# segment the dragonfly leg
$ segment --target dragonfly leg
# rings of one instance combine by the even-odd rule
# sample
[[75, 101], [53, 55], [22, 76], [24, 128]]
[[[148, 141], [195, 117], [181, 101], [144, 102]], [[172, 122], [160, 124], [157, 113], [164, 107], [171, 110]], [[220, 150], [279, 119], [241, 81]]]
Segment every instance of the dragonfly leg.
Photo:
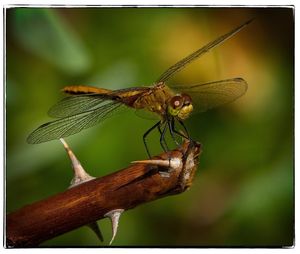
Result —
[[162, 132], [161, 127], [162, 126], [158, 125], [158, 129], [161, 136], [162, 137], [163, 135], [163, 140], [164, 144], [168, 151], [169, 151], [169, 149], [166, 141], [163, 134], [163, 130]]
[[187, 130], [187, 129], [184, 124], [183, 121], [179, 120], [178, 120], [180, 124], [184, 129], [186, 136], [187, 134], [187, 139], [191, 140], [190, 136]]
[[144, 133], [143, 138], [144, 145], [146, 149], [146, 153], [147, 152], [149, 158], [151, 158], [151, 157], [147, 144], [146, 139], [149, 133], [154, 129], [160, 125], [161, 125], [161, 121], [158, 122], [154, 125], [148, 130]]
[[191, 140], [190, 139], [190, 138], [187, 130], [182, 121], [178, 120], [181, 125], [183, 126], [185, 133], [186, 134], [184, 134], [180, 132], [175, 129], [175, 123], [174, 118], [172, 118], [171, 123], [171, 131], [175, 133], [181, 137], [185, 139]]
[[[167, 127], [168, 126], [169, 128], [169, 120], [167, 119], [162, 130], [160, 138], [160, 143], [164, 151], [164, 152], [168, 152], [169, 150], [169, 149], [165, 140], [165, 135]], [[161, 173], [162, 177], [164, 174], [164, 177], [169, 177], [169, 172], [164, 172], [166, 173]], [[168, 154], [169, 168], [171, 164], [171, 158]], [[163, 140], [165, 143], [166, 147], [163, 146]]]
[[[187, 137], [184, 137], [189, 140], [189, 143], [188, 148], [186, 152], [183, 156], [183, 160], [185, 161], [189, 152], [194, 146], [195, 145], [195, 141], [191, 139], [191, 138], [187, 130], [187, 129], [184, 124], [181, 120], [178, 120], [178, 121], [183, 128]], [[182, 136], [184, 136], [183, 134]]]
[[166, 144], [165, 137], [165, 135], [167, 127], [167, 122], [166, 122], [162, 130], [160, 138], [160, 142], [162, 149], [163, 147], [164, 152], [167, 152], [169, 150]]
[[[174, 120], [173, 118], [169, 121], [168, 119], [168, 125], [171, 136], [173, 140], [176, 144], [178, 146], [180, 145], [176, 139], [174, 133]], [[172, 124], [173, 121], [173, 126]]]

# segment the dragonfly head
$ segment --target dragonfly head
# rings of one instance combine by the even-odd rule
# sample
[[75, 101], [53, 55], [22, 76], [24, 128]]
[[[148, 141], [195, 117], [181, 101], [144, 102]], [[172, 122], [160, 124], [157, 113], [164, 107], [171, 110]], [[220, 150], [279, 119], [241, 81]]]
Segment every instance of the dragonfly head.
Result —
[[168, 105], [168, 113], [173, 116], [177, 116], [179, 119], [183, 120], [189, 117], [189, 116], [193, 109], [192, 100], [190, 96], [186, 94], [179, 94], [174, 96], [169, 100]]

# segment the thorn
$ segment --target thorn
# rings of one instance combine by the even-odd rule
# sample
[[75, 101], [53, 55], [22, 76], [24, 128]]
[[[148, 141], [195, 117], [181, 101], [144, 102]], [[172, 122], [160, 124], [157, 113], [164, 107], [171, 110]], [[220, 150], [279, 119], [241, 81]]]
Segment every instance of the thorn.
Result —
[[84, 182], [90, 181], [91, 180], [96, 178], [91, 176], [84, 170], [84, 169], [68, 145], [62, 137], [60, 140], [62, 143], [71, 161], [73, 170], [74, 172], [74, 176], [72, 180], [71, 181], [69, 189]]
[[141, 160], [139, 161], [132, 161], [131, 163], [137, 164], [138, 163], [146, 164], [155, 165], [166, 167], [169, 167], [170, 163], [169, 165], [169, 161], [163, 160]]
[[102, 242], [104, 241], [104, 239], [99, 226], [96, 221], [94, 222], [93, 222], [89, 224], [85, 225], [87, 226], [97, 235], [98, 239]]
[[178, 157], [173, 157], [173, 158], [165, 160], [161, 160], [157, 159], [153, 160], [149, 160], [133, 161], [130, 163], [138, 163], [154, 165], [164, 167], [168, 167], [170, 169], [169, 172], [173, 170], [175, 170], [182, 167], [182, 163], [181, 159], [177, 158]]
[[111, 221], [112, 225], [112, 237], [110, 242], [109, 245], [111, 245], [117, 233], [120, 216], [124, 210], [125, 209], [116, 209], [111, 211], [110, 211], [103, 216], [105, 217], [109, 217]]

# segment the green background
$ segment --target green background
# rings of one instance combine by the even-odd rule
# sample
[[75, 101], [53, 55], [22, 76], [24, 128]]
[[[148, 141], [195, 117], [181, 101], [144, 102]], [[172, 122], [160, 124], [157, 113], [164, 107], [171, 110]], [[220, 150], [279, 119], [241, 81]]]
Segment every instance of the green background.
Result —
[[[190, 190], [182, 194], [155, 201], [125, 212], [121, 217], [119, 231], [113, 246], [292, 246], [294, 237], [294, 182], [293, 175], [294, 143], [293, 129], [294, 79], [294, 24], [292, 8], [85, 8], [12, 8], [6, 10], [6, 207], [8, 213], [28, 204], [63, 191], [67, 188], [72, 177], [70, 163], [60, 142], [54, 141], [37, 145], [26, 144], [26, 137], [34, 128], [51, 119], [47, 116], [47, 110], [63, 96], [60, 90], [67, 85], [92, 85], [112, 89], [118, 89], [133, 86], [151, 85], [166, 68], [193, 51], [251, 18], [256, 18], [249, 26], [229, 40], [176, 75], [170, 82], [188, 84], [238, 77], [243, 77], [249, 84], [248, 93], [234, 103], [192, 117], [185, 122], [192, 137], [204, 144], [197, 175]], [[141, 136], [154, 122], [137, 117], [134, 111], [129, 111], [107, 120], [102, 124], [66, 139], [86, 170], [93, 176], [103, 176], [125, 167], [132, 161], [147, 158]], [[83, 227], [45, 242], [40, 246], [100, 246], [99, 240], [89, 228]], [[99, 222], [105, 238], [103, 245], [108, 245], [111, 234], [109, 220], [105, 219]], [[161, 153], [157, 133], [150, 136], [149, 145], [153, 154]]]

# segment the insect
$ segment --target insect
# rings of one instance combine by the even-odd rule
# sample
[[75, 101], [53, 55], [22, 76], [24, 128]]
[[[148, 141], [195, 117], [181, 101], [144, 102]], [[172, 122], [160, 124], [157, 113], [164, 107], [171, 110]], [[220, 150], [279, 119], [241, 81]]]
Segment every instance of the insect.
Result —
[[[151, 157], [146, 141], [148, 134], [152, 131], [157, 128], [160, 133], [160, 143], [164, 151], [168, 151], [168, 147], [165, 139], [165, 134], [168, 128], [174, 141], [179, 145], [175, 137], [176, 135], [191, 140], [190, 136], [183, 122], [186, 119], [193, 113], [202, 112], [215, 107], [234, 101], [245, 93], [247, 89], [247, 82], [241, 78], [236, 78], [191, 85], [176, 85], [168, 86], [166, 83], [173, 75], [183, 69], [189, 64], [213, 48], [219, 45], [237, 33], [253, 20], [249, 20], [236, 28], [212, 41], [176, 63], [165, 71], [152, 86], [135, 87], [117, 90], [112, 90], [88, 86], [68, 86], [63, 89], [65, 93], [70, 95], [59, 102], [51, 108], [48, 113], [52, 117], [57, 118], [57, 120], [45, 123], [32, 132], [27, 138], [27, 142], [34, 144], [40, 143], [69, 136], [91, 127], [107, 118], [117, 111], [124, 107], [139, 110], [145, 110], [157, 115], [161, 119], [143, 134], [143, 140], [148, 156]], [[180, 131], [175, 128], [175, 122], [179, 123], [184, 130]]]

